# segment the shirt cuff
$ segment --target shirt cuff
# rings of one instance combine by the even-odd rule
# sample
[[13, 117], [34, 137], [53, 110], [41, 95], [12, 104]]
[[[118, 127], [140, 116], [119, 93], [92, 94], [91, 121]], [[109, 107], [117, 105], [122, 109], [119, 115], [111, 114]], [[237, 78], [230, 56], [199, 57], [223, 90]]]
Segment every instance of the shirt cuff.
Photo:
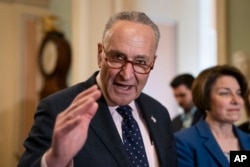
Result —
[[[42, 156], [41, 163], [41, 167], [48, 167], [47, 164], [45, 157], [46, 153]], [[72, 159], [70, 162], [66, 167], [74, 167], [74, 164]]]
[[46, 153], [42, 156], [41, 163], [41, 167], [47, 167], [47, 164], [45, 159], [45, 155]]

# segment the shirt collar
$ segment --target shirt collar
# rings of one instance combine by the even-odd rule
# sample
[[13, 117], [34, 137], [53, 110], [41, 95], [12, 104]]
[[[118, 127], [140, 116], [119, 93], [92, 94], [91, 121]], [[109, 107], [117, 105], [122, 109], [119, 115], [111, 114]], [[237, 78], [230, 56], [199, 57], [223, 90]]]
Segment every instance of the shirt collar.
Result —
[[[189, 114], [189, 116], [193, 116], [197, 109], [196, 106], [193, 106], [190, 111]], [[181, 115], [181, 120], [183, 120], [187, 119], [188, 116], [187, 115], [184, 111]]]
[[[129, 104], [128, 104], [132, 109], [132, 113], [135, 118], [135, 116], [138, 117], [138, 112], [136, 112], [137, 110], [136, 106], [135, 101], [133, 101]], [[118, 114], [119, 115], [117, 111], [116, 112], [117, 107], [120, 107], [118, 106], [108, 106], [109, 109], [112, 116]]]

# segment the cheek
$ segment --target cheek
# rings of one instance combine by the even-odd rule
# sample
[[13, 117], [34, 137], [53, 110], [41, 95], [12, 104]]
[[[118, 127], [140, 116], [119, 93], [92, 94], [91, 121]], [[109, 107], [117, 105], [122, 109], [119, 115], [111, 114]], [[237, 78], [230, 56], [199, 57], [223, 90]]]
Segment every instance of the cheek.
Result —
[[210, 109], [212, 110], [216, 110], [220, 109], [224, 107], [224, 102], [219, 99], [213, 98], [211, 98], [210, 101]]
[[241, 107], [242, 109], [244, 105], [244, 102], [242, 98], [238, 101], [238, 102]]
[[[102, 78], [101, 76], [102, 82], [103, 84], [110, 84], [110, 83], [113, 79], [115, 75], [113, 71], [108, 68], [104, 66], [103, 65], [101, 70], [102, 72]], [[105, 85], [107, 86], [109, 85]]]
[[192, 94], [190, 93], [187, 98], [189, 100], [187, 101], [192, 101]]
[[143, 74], [142, 76], [138, 76], [136, 77], [137, 83], [141, 90], [143, 89], [147, 82], [148, 78], [149, 75], [145, 75], [145, 77]]

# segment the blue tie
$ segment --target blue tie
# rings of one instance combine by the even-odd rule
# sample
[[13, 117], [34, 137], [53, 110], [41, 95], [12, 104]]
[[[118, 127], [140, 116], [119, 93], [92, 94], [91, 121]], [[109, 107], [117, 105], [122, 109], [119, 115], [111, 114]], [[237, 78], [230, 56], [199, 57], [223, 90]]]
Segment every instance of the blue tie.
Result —
[[132, 110], [130, 106], [126, 105], [127, 106], [120, 106], [116, 109], [123, 118], [122, 125], [122, 133], [123, 143], [126, 150], [131, 163], [133, 166], [134, 167], [149, 167], [148, 161], [147, 159], [146, 152], [144, 146], [142, 137], [140, 131], [139, 127], [136, 121], [133, 117], [131, 112]]

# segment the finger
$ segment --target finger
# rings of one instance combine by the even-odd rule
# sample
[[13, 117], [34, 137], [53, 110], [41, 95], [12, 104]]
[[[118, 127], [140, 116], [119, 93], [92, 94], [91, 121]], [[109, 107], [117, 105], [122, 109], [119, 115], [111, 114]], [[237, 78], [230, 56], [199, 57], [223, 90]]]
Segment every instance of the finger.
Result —
[[[99, 89], [98, 90], [96, 84], [85, 91], [82, 92], [81, 95], [77, 96], [73, 101], [71, 105], [64, 111], [59, 114], [57, 118], [57, 124], [59, 124], [59, 126], [64, 123], [68, 120], [72, 120], [72, 118], [78, 116], [76, 115], [82, 114], [86, 111], [89, 111], [89, 107], [90, 107], [92, 102], [93, 104], [101, 95], [101, 93]], [[78, 100], [75, 100], [76, 99]]]
[[74, 100], [73, 101], [73, 102], [78, 100], [79, 99], [83, 97], [85, 97], [89, 95], [97, 90], [98, 90], [98, 89], [97, 85], [94, 85], [89, 88], [85, 90], [78, 94]]
[[[82, 111], [82, 112], [81, 116], [80, 114], [75, 116], [68, 116], [66, 121], [60, 121], [60, 125], [59, 123], [58, 126], [59, 128], [57, 129], [60, 133], [65, 134], [71, 131], [81, 124], [83, 125], [82, 129], [87, 129], [89, 125], [89, 123], [92, 119], [97, 111], [98, 105], [96, 102], [88, 102], [89, 105], [87, 106], [88, 110], [87, 110], [84, 108], [79, 107], [79, 110]], [[91, 101], [91, 100], [92, 99], [88, 100]]]
[[82, 115], [86, 114], [89, 117], [93, 117], [94, 113], [97, 111], [93, 111], [92, 107], [96, 105], [95, 110], [97, 110], [98, 106], [98, 105], [95, 100], [94, 98], [88, 98], [84, 103], [80, 104], [72, 110], [71, 111], [66, 113], [65, 115], [65, 113], [61, 113], [59, 114], [57, 120], [58, 118], [58, 126], [60, 126], [60, 125], [65, 123], [69, 120], [73, 120], [73, 118], [79, 116], [77, 115]]
[[101, 93], [102, 92], [98, 89], [97, 88], [96, 90], [97, 86], [93, 86], [95, 87], [92, 87], [81, 93], [76, 97], [68, 108], [67, 111], [68, 109], [68, 113], [69, 112], [78, 106], [83, 103], [85, 103], [86, 100], [90, 98], [94, 98], [96, 101], [99, 97], [100, 99]]

